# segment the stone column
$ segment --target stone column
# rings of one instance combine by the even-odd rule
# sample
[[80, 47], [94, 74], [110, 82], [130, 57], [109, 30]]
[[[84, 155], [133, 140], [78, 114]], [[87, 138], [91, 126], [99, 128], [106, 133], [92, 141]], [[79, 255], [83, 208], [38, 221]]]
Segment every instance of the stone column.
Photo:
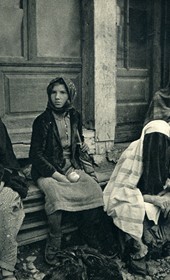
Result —
[[117, 48], [116, 31], [116, 0], [94, 0], [94, 94], [95, 134], [96, 150], [96, 154], [104, 154], [111, 149], [114, 143], [115, 132], [116, 118], [116, 52]]

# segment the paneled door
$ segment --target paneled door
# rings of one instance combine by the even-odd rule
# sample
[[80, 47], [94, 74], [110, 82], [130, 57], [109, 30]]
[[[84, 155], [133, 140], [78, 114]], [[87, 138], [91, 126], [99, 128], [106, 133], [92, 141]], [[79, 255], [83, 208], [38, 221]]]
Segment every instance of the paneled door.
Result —
[[160, 86], [161, 74], [161, 58], [160, 39], [161, 17], [161, 0], [117, 0], [117, 68], [117, 116], [116, 137], [115, 142], [128, 142], [137, 139], [140, 135], [146, 111], [150, 100], [153, 94], [154, 90]]

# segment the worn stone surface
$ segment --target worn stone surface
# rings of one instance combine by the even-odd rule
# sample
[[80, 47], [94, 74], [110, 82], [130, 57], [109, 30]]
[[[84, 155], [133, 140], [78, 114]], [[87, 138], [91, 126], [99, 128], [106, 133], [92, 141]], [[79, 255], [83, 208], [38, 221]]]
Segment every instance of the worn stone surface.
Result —
[[94, 2], [94, 38], [95, 48], [94, 52], [95, 54], [94, 67], [95, 79], [94, 77], [95, 105], [95, 134], [96, 142], [105, 141], [113, 141], [114, 139], [116, 120], [115, 105], [116, 107], [116, 52], [117, 48], [116, 37], [116, 1], [110, 0], [102, 1], [104, 0], [98, 0]]

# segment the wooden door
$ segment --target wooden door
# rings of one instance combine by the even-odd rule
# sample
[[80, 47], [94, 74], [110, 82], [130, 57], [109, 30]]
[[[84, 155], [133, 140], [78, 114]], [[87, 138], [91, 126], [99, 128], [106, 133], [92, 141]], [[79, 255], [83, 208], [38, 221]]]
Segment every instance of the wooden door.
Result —
[[161, 63], [162, 67], [161, 86], [164, 87], [170, 82], [170, 16], [169, 18], [170, 12], [170, 2], [169, 0], [165, 0], [163, 1], [162, 14], [162, 34], [161, 47], [163, 51], [162, 54], [162, 59]]
[[117, 116], [116, 137], [115, 142], [128, 142], [139, 138], [141, 131], [146, 111], [154, 90], [160, 86], [161, 73], [160, 72], [161, 64], [160, 55], [161, 57], [160, 43], [161, 9], [161, 0], [152, 1], [154, 0], [117, 0], [117, 64], [118, 68], [117, 75]]

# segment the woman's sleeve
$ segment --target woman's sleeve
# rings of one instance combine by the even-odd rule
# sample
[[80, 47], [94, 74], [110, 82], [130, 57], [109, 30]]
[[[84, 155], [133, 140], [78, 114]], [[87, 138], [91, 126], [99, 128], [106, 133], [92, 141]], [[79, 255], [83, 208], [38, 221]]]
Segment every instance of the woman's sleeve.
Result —
[[33, 128], [32, 133], [30, 150], [29, 157], [30, 155], [31, 162], [40, 174], [44, 177], [51, 177], [52, 175], [56, 170], [54, 166], [50, 164], [48, 160], [45, 158], [44, 154], [46, 143], [47, 125], [43, 125], [42, 120], [36, 119], [33, 124]]

